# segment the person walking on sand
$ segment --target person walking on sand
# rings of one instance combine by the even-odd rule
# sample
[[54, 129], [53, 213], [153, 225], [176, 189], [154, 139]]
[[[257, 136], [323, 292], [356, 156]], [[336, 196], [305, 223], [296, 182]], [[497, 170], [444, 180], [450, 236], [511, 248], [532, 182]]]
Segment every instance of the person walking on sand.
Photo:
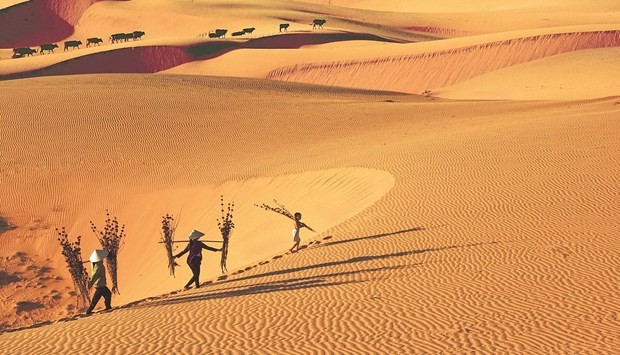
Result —
[[90, 315], [102, 296], [103, 296], [105, 305], [105, 311], [111, 310], [111, 293], [106, 284], [105, 268], [103, 264], [103, 259], [107, 257], [109, 253], [107, 250], [94, 250], [89, 259], [92, 265], [92, 276], [88, 283], [88, 287], [90, 288], [94, 286], [95, 290], [91, 303], [86, 312], [86, 314]]
[[188, 282], [184, 287], [184, 290], [189, 289], [192, 283], [195, 283], [195, 287], [199, 288], [200, 285], [199, 280], [202, 257], [202, 249], [205, 249], [216, 252], [223, 250], [210, 247], [197, 239], [201, 238], [205, 234], [197, 230], [193, 230], [189, 237], [189, 242], [186, 248], [181, 252], [173, 257], [176, 259], [189, 252], [187, 262], [193, 274], [192, 278]]
[[301, 219], [302, 215], [299, 211], [294, 214], [294, 228], [292, 231], [294, 244], [292, 248], [290, 250], [291, 253], [299, 250], [300, 240], [301, 242], [300, 235], [300, 229], [306, 227], [304, 228], [309, 228], [305, 223], [301, 222]]

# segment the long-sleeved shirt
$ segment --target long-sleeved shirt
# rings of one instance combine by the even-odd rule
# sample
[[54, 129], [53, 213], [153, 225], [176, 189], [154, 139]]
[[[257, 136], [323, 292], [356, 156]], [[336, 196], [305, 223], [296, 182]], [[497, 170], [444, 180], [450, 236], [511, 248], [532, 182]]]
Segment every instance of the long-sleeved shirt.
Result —
[[105, 287], [106, 285], [106, 281], [105, 268], [103, 264], [103, 261], [98, 262], [92, 263], [92, 276], [89, 282], [89, 287]]
[[190, 264], [197, 258], [201, 261], [202, 259], [202, 249], [206, 249], [212, 251], [219, 251], [219, 250], [208, 246], [202, 242], [197, 240], [193, 240], [188, 243], [186, 248], [181, 252], [174, 257], [179, 257], [183, 255], [189, 251], [189, 254], [187, 259], [187, 263]]

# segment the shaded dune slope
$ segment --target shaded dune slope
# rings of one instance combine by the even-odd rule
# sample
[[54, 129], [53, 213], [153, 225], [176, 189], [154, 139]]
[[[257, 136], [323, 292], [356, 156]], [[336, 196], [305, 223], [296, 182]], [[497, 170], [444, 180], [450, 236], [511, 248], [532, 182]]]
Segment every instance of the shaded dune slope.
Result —
[[413, 93], [418, 93], [424, 90], [449, 86], [495, 70], [530, 61], [568, 52], [586, 49], [614, 47], [620, 46], [620, 30], [581, 32], [549, 34], [512, 39], [422, 54], [395, 56], [364, 60], [354, 60], [296, 65], [275, 69], [267, 75], [268, 79], [367, 89], [388, 90]]
[[[71, 35], [75, 26], [85, 11], [92, 5], [102, 0], [79, 0], [75, 1], [57, 0], [34, 0], [19, 4], [0, 10], [0, 48], [6, 48], [20, 46], [34, 46], [43, 43], [59, 41]], [[112, 0], [116, 1], [127, 1], [125, 0]]]

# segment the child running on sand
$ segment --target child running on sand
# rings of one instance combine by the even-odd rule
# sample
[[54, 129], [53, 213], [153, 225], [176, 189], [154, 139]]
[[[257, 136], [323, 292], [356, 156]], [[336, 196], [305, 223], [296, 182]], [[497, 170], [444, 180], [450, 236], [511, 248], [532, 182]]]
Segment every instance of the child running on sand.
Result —
[[92, 276], [88, 283], [88, 287], [90, 288], [94, 286], [95, 290], [91, 303], [86, 312], [86, 314], [91, 314], [91, 313], [103, 295], [105, 306], [105, 311], [111, 310], [111, 292], [106, 285], [105, 268], [103, 264], [103, 259], [107, 257], [109, 253], [107, 250], [94, 250], [89, 259], [92, 264]]
[[183, 251], [173, 257], [177, 259], [189, 251], [189, 254], [187, 259], [187, 263], [192, 271], [193, 275], [189, 282], [185, 285], [184, 290], [189, 289], [192, 283], [195, 283], [195, 287], [199, 289], [199, 280], [202, 257], [202, 249], [205, 249], [216, 252], [223, 250], [210, 247], [197, 239], [201, 238], [205, 234], [197, 230], [193, 230], [189, 237], [189, 242], [187, 246]]
[[299, 250], [299, 245], [301, 240], [300, 237], [300, 229], [306, 227], [304, 228], [309, 228], [305, 223], [301, 222], [301, 219], [302, 215], [299, 211], [294, 214], [294, 228], [292, 231], [294, 244], [292, 248], [291, 247], [290, 252], [295, 252]]

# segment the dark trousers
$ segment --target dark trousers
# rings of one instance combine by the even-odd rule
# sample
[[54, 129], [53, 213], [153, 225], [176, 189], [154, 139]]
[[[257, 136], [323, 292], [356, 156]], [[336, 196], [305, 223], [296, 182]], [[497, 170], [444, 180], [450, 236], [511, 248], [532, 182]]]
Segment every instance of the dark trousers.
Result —
[[185, 288], [187, 288], [193, 283], [195, 283], [195, 287], [199, 289], [199, 280], [201, 264], [201, 259], [199, 258], [194, 258], [191, 263], [187, 263], [192, 271], [193, 275], [193, 276], [185, 286]]
[[87, 313], [91, 313], [103, 295], [106, 310], [111, 308], [111, 291], [106, 287], [108, 286], [103, 286], [101, 287], [96, 287], [95, 290], [91, 303], [87, 310]]

